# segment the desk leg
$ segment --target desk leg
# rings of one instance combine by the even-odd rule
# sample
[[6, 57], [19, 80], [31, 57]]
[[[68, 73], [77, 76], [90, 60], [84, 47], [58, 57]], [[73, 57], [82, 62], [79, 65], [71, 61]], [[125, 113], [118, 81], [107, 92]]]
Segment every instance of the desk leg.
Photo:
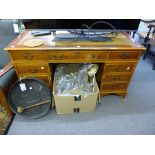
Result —
[[122, 99], [126, 99], [125, 98], [127, 94], [128, 93], [122, 93], [121, 96]]

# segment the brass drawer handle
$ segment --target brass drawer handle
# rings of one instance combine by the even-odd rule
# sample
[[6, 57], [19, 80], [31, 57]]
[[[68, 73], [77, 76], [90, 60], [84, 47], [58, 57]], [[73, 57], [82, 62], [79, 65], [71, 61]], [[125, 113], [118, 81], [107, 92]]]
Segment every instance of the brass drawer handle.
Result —
[[122, 52], [124, 53], [120, 53], [119, 56], [121, 59], [125, 59], [130, 58], [130, 54], [127, 52]]
[[55, 55], [52, 57], [56, 60], [62, 60], [64, 57], [64, 55], [57, 56]]
[[36, 73], [37, 71], [37, 69], [35, 68], [29, 69], [29, 72], [32, 73]]
[[35, 57], [29, 53], [25, 53], [24, 56], [24, 58], [28, 60], [31, 60]]
[[98, 58], [97, 57], [97, 55], [95, 54], [91, 54], [91, 58], [94, 59]]
[[113, 77], [112, 80], [116, 81], [120, 81], [122, 79], [119, 77]]
[[101, 87], [105, 88], [103, 87], [108, 88], [115, 88], [119, 86], [118, 83], [113, 83], [109, 85], [105, 85], [104, 87], [104, 85]]
[[115, 70], [118, 72], [122, 72], [130, 70], [130, 66], [126, 66], [128, 67], [123, 68], [125, 67], [116, 68]]
[[117, 87], [119, 85], [116, 83], [111, 84], [112, 87]]
[[80, 52], [75, 52], [75, 55], [80, 55]]
[[126, 70], [124, 69], [126, 68], [121, 67], [114, 69], [118, 72], [122, 72]]
[[116, 83], [111, 83], [113, 84], [107, 86], [112, 89], [119, 87], [118, 86], [118, 84]]

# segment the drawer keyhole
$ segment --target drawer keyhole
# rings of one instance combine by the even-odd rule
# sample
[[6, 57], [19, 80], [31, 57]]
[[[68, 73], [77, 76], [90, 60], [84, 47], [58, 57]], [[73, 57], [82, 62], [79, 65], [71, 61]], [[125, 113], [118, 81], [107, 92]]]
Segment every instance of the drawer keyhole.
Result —
[[122, 79], [119, 77], [113, 77], [112, 80], [116, 81], [120, 81]]
[[37, 69], [35, 68], [29, 69], [29, 72], [32, 73], [36, 73], [37, 71]]
[[95, 54], [91, 54], [91, 58], [94, 59], [98, 58], [97, 57], [97, 55]]

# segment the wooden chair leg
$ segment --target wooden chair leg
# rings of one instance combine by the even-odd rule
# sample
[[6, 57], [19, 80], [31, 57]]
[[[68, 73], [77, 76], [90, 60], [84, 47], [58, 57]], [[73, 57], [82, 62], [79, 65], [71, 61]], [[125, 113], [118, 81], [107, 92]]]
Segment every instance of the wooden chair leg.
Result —
[[143, 60], [145, 60], [147, 56], [147, 54], [145, 53], [143, 53]]

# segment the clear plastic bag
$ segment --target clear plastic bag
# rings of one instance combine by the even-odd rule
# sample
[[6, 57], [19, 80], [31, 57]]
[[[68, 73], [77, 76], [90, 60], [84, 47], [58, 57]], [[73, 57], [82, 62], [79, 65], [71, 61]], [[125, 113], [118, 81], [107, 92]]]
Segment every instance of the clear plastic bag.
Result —
[[79, 93], [82, 94], [89, 94], [93, 92], [94, 83], [90, 82], [88, 74], [88, 68], [89, 68], [91, 64], [77, 64], [77, 66], [76, 67], [75, 63], [73, 67], [72, 64], [62, 64], [57, 66], [55, 74], [56, 82], [56, 93], [60, 95], [67, 95]]

